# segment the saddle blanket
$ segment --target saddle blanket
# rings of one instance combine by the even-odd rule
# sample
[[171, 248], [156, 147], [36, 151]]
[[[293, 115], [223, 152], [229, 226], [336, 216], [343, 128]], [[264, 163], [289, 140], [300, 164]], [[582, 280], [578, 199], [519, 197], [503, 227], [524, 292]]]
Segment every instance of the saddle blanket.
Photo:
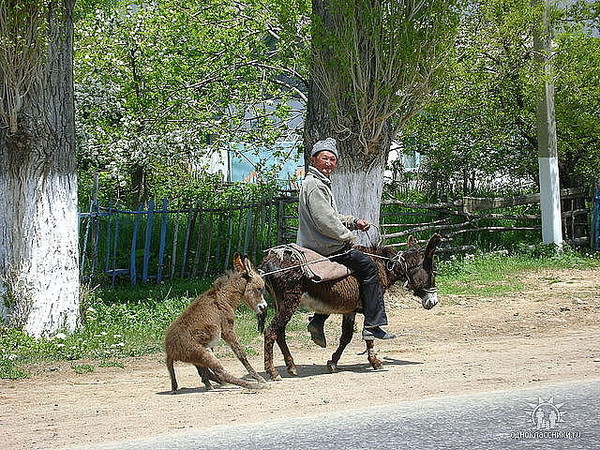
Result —
[[285, 251], [290, 251], [293, 256], [297, 259], [305, 275], [314, 282], [317, 283], [336, 280], [347, 276], [352, 273], [351, 269], [340, 263], [334, 262], [314, 251], [300, 246], [294, 243], [275, 247], [269, 250], [275, 252], [282, 261]]

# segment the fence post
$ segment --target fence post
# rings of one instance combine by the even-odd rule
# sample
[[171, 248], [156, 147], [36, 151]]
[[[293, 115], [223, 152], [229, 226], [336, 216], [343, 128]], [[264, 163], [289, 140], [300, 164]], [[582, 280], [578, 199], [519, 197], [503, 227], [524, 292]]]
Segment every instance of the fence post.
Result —
[[244, 245], [244, 254], [248, 254], [249, 241], [251, 230], [252, 223], [253, 219], [253, 212], [251, 208], [247, 209], [246, 217]]
[[593, 200], [592, 224], [591, 237], [591, 248], [595, 250], [600, 250], [600, 189], [596, 191], [596, 194]]
[[173, 243], [171, 255], [170, 278], [173, 280], [176, 268], [177, 246], [178, 242], [179, 222], [179, 218], [175, 215], [175, 225], [173, 235]]
[[180, 276], [183, 279], [186, 275], [186, 271], [188, 263], [188, 257], [190, 242], [192, 237], [196, 222], [198, 212], [195, 207], [189, 211], [185, 237], [183, 245], [183, 255]]
[[138, 233], [142, 210], [142, 205], [140, 204], [134, 220], [134, 227], [132, 239], [130, 258], [130, 280], [132, 285], [135, 285], [137, 281], [136, 264], [137, 237]]
[[113, 244], [112, 257], [111, 285], [114, 287], [117, 274], [117, 261], [118, 241], [120, 229], [120, 216], [117, 214], [115, 214], [115, 227]]
[[145, 284], [148, 280], [148, 271], [152, 230], [154, 215], [154, 201], [151, 199], [148, 204], [148, 212], [146, 228], [145, 237], [144, 253], [143, 258], [142, 276], [142, 280]]
[[166, 243], [167, 221], [168, 214], [167, 213], [167, 206], [168, 204], [167, 199], [163, 199], [162, 209], [161, 214], [162, 214], [161, 223], [161, 229], [159, 249], [158, 256], [157, 279], [158, 282], [162, 281], [162, 276], [164, 265], [164, 258]]
[[285, 222], [284, 216], [285, 206], [284, 202], [283, 197], [279, 196], [277, 199], [277, 240], [276, 245], [283, 243], [284, 228]]

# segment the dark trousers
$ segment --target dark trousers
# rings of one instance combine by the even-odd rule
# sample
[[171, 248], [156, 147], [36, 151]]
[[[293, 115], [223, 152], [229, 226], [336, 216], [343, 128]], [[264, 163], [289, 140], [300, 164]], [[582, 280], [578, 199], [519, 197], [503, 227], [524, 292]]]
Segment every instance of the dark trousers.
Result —
[[[362, 301], [364, 317], [364, 327], [370, 327], [387, 325], [387, 319], [383, 296], [383, 291], [379, 279], [377, 266], [369, 256], [356, 249], [344, 249], [343, 251], [328, 256], [331, 260], [342, 264], [352, 269], [359, 280], [360, 284], [360, 294]], [[315, 314], [313, 318], [319, 322], [323, 322], [329, 315], [321, 314]]]

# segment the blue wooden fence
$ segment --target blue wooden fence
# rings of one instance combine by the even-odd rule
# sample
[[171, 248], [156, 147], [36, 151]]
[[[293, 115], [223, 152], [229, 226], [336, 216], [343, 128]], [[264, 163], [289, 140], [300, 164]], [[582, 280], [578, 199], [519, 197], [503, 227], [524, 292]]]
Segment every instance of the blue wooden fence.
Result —
[[80, 273], [82, 281], [92, 283], [116, 283], [126, 281], [133, 284], [179, 278], [205, 277], [221, 273], [231, 267], [231, 260], [235, 252], [246, 254], [255, 262], [262, 258], [262, 250], [278, 244], [281, 238], [280, 215], [285, 213], [287, 204], [283, 198], [273, 198], [250, 203], [220, 207], [206, 207], [201, 204], [189, 209], [169, 209], [168, 201], [164, 200], [157, 205], [152, 201], [134, 211], [103, 206], [93, 201], [88, 212], [80, 213]]

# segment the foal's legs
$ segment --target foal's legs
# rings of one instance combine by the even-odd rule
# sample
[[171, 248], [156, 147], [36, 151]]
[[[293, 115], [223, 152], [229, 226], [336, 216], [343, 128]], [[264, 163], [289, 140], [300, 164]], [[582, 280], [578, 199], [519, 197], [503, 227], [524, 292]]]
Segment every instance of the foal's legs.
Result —
[[351, 312], [353, 313], [344, 314], [342, 321], [342, 333], [340, 339], [339, 345], [332, 357], [327, 363], [328, 370], [332, 373], [337, 372], [338, 370], [337, 364], [343, 352], [346, 347], [351, 341], [353, 335], [356, 312]]
[[[222, 384], [228, 383], [251, 389], [258, 389], [266, 385], [256, 382], [250, 382], [232, 375], [227, 372], [211, 350], [205, 347], [200, 347], [190, 353], [189, 362], [196, 366], [201, 377], [204, 377]], [[201, 368], [207, 368], [204, 370], [198, 369], [198, 365]]]
[[218, 380], [215, 375], [210, 369], [196, 365], [197, 370], [199, 375], [207, 390], [211, 390], [214, 388], [213, 387], [210, 381], [212, 380], [213, 381], [218, 382]]
[[245, 352], [242, 348], [238, 341], [232, 324], [231, 328], [224, 327], [222, 331], [222, 337], [231, 348], [238, 359], [244, 366], [248, 372], [250, 376], [256, 380], [261, 383], [265, 383], [266, 381], [263, 377], [259, 375], [251, 365], [248, 360]]
[[167, 354], [167, 359], [166, 363], [168, 370], [170, 376], [172, 389], [172, 393], [176, 392], [178, 388], [178, 384], [176, 380], [176, 376], [174, 368], [174, 360], [170, 354]]

